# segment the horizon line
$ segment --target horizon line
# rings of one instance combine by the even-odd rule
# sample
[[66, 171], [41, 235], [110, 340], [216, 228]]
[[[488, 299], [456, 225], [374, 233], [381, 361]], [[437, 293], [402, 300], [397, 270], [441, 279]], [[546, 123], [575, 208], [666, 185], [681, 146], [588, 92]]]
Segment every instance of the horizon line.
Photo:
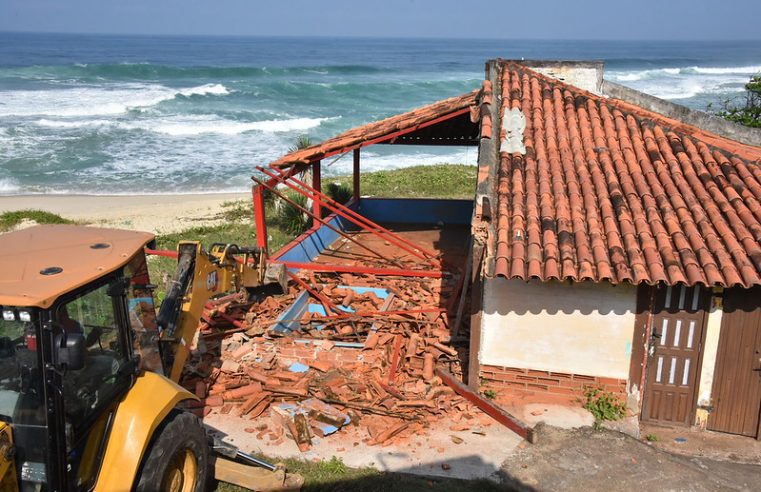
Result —
[[474, 41], [568, 41], [591, 42], [729, 42], [761, 42], [761, 38], [741, 38], [705, 39], [683, 38], [663, 39], [621, 38], [617, 39], [605, 38], [556, 38], [526, 37], [512, 38], [490, 37], [457, 37], [429, 36], [371, 36], [349, 35], [322, 35], [316, 34], [308, 35], [266, 34], [217, 34], [195, 33], [159, 33], [99, 32], [50, 31], [8, 30], [0, 29], [0, 34], [64, 35], [77, 36], [147, 37], [175, 37], [224, 38], [248, 38], [255, 39], [259, 38], [292, 39], [351, 39], [374, 40], [431, 40]]

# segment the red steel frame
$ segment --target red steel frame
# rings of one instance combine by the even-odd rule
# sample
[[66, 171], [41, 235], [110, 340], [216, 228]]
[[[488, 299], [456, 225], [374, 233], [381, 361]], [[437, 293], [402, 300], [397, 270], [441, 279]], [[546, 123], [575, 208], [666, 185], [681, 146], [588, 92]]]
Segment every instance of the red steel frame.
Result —
[[[335, 201], [295, 177], [286, 178], [280, 175], [279, 182], [317, 202], [322, 202], [325, 207], [354, 224], [409, 253], [428, 262], [433, 266], [438, 268], [440, 263], [433, 254], [385, 228]], [[278, 179], [278, 176], [264, 168], [258, 167], [257, 169], [273, 179]], [[289, 179], [304, 189], [302, 190], [288, 182]], [[279, 169], [273, 168], [276, 172], [283, 173]]]
[[251, 178], [261, 185], [265, 186], [270, 191], [282, 199], [287, 203], [306, 214], [314, 220], [322, 224], [346, 239], [351, 242], [377, 256], [382, 260], [396, 265], [400, 268], [404, 268], [396, 261], [386, 257], [363, 244], [334, 226], [330, 225], [328, 221], [324, 220], [300, 205], [286, 197], [284, 194], [277, 191], [274, 186], [270, 187], [263, 181], [255, 177]]
[[369, 274], [390, 276], [442, 278], [443, 272], [439, 270], [424, 270], [402, 269], [380, 268], [357, 266], [309, 263], [274, 260], [274, 262], [281, 263], [287, 268], [292, 269], [300, 269], [321, 272], [329, 272], [352, 273]]

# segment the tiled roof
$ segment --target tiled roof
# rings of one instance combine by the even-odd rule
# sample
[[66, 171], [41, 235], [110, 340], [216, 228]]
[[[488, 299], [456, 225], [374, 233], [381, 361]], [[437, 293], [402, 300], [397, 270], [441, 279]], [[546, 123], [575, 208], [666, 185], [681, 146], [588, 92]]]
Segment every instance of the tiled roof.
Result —
[[[501, 148], [496, 175], [496, 237], [491, 237], [495, 260], [493, 274], [510, 278], [565, 279], [641, 283], [663, 282], [725, 286], [761, 285], [761, 148], [741, 144], [670, 119], [622, 101], [595, 95], [538, 73], [515, 62], [499, 61], [496, 92], [501, 93], [501, 105], [495, 127], [500, 129]], [[504, 113], [516, 107], [525, 117], [524, 152], [505, 132]], [[492, 122], [482, 120], [482, 136], [490, 136]], [[513, 109], [510, 125], [522, 126]]]
[[395, 137], [421, 129], [441, 121], [469, 112], [475, 119], [474, 107], [480, 90], [476, 90], [459, 96], [441, 100], [432, 104], [401, 114], [353, 128], [339, 135], [305, 149], [297, 150], [283, 156], [269, 165], [279, 167], [287, 167], [297, 164], [306, 163], [338, 154], [366, 145], [390, 140]]

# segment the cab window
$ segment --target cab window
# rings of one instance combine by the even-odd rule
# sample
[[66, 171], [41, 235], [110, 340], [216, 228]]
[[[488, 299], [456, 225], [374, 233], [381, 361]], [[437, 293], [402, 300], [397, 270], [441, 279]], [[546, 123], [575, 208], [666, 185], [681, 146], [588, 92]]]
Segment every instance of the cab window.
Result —
[[101, 410], [106, 407], [123, 388], [124, 378], [120, 377], [120, 370], [128, 361], [127, 345], [117, 323], [116, 308], [122, 299], [108, 295], [109, 285], [106, 284], [98, 288], [59, 306], [56, 313], [57, 327], [66, 334], [75, 333], [83, 335], [85, 339], [86, 355], [84, 368], [77, 370], [67, 370], [64, 376], [64, 402], [67, 419], [76, 431], [88, 423]]

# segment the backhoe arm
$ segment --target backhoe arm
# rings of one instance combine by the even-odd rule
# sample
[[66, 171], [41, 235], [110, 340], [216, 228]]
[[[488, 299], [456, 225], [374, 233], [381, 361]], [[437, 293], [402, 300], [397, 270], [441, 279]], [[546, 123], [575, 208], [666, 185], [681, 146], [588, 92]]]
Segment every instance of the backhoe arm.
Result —
[[197, 332], [201, 315], [208, 300], [220, 294], [239, 291], [243, 288], [252, 289], [274, 283], [280, 284], [282, 288], [286, 289], [285, 270], [282, 265], [267, 263], [265, 254], [259, 248], [241, 248], [232, 244], [214, 244], [207, 253], [197, 241], [183, 241], [178, 244], [178, 265], [158, 314], [157, 319], [160, 331], [160, 344], [163, 368], [166, 375], [173, 381], [178, 382], [190, 351], [190, 347]]

